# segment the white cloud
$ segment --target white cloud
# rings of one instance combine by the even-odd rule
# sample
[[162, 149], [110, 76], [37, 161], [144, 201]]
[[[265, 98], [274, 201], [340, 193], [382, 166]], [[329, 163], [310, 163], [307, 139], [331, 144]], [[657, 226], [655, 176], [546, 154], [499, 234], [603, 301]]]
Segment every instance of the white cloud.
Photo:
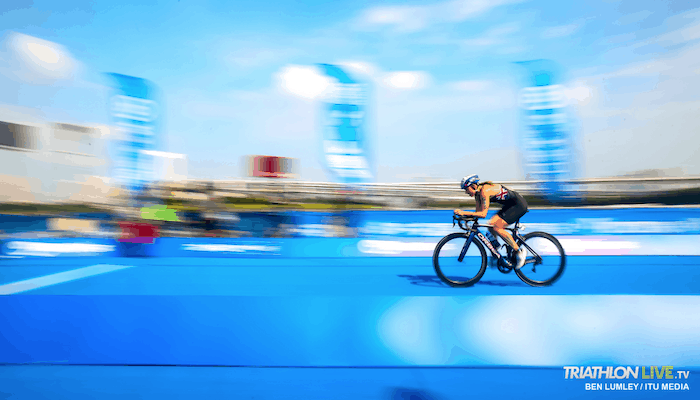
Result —
[[48, 80], [68, 79], [73, 78], [76, 72], [77, 63], [70, 55], [67, 50], [60, 45], [55, 43], [20, 33], [11, 33], [7, 39], [12, 52], [10, 56], [15, 63], [15, 72], [21, 79], [36, 83], [38, 81], [49, 79]]
[[591, 99], [592, 93], [592, 89], [581, 83], [577, 83], [569, 87], [564, 90], [565, 95], [570, 102], [574, 101], [583, 104], [587, 104]]
[[418, 71], [403, 71], [399, 72], [387, 73], [383, 80], [383, 82], [386, 86], [397, 89], [420, 89], [425, 87], [429, 84], [430, 77], [426, 72]]
[[[275, 82], [277, 87], [287, 94], [307, 100], [318, 100], [329, 94], [335, 79], [324, 74], [317, 66], [309, 65], [287, 65], [275, 74]], [[359, 81], [379, 83], [385, 83], [389, 86], [400, 88], [415, 88], [422, 87], [427, 81], [427, 74], [416, 73], [412, 87], [407, 76], [399, 76], [387, 81], [388, 75], [384, 73], [376, 66], [369, 62], [348, 60], [332, 63], [341, 67], [353, 78]]]
[[315, 99], [324, 94], [328, 89], [332, 83], [331, 78], [324, 76], [316, 67], [310, 66], [288, 65], [281, 70], [277, 75], [277, 81], [279, 85], [286, 93], [306, 99]]
[[[340, 66], [354, 78], [363, 81], [369, 81], [391, 89], [408, 90], [422, 89], [430, 85], [431, 77], [426, 71], [407, 71], [385, 72], [375, 65], [364, 61], [340, 61], [332, 64]], [[333, 79], [324, 75], [316, 66], [288, 65], [276, 74], [277, 85], [286, 93], [305, 99], [320, 99], [327, 93], [333, 83]]]
[[542, 38], [546, 39], [550, 39], [564, 37], [569, 36], [576, 32], [582, 25], [575, 23], [571, 24], [551, 27], [545, 29], [542, 33]]
[[358, 19], [360, 28], [391, 27], [398, 32], [413, 32], [422, 30], [431, 25], [445, 23], [457, 23], [475, 17], [501, 5], [518, 2], [519, 0], [452, 0], [431, 5], [417, 6], [383, 6], [375, 7], [365, 10]]

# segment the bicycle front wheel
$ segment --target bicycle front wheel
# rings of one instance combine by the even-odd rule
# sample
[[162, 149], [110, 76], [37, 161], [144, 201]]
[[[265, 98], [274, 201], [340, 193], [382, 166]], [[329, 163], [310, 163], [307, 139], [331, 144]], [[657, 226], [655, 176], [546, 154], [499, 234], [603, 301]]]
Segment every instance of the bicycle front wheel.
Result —
[[525, 265], [519, 270], [514, 270], [522, 281], [532, 286], [548, 286], [554, 283], [560, 278], [564, 271], [566, 263], [566, 256], [562, 246], [557, 239], [553, 236], [544, 232], [532, 232], [523, 236], [524, 242], [518, 245], [525, 246], [527, 250]]
[[482, 244], [477, 240], [472, 240], [468, 248], [464, 249], [469, 235], [461, 233], [452, 233], [443, 238], [437, 245], [433, 255], [433, 263], [437, 276], [445, 283], [454, 287], [466, 287], [471, 286], [480, 280], [486, 270], [487, 262], [487, 257], [486, 252]]

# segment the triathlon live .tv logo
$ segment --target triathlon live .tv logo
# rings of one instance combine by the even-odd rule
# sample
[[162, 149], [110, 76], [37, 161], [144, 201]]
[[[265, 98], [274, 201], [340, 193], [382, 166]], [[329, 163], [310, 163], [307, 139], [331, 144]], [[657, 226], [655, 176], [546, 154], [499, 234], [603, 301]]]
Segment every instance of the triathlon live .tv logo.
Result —
[[[674, 366], [620, 366], [616, 367], [608, 366], [564, 366], [565, 379], [592, 380], [605, 380], [601, 382], [585, 382], [585, 390], [632, 391], [651, 391], [664, 390], [673, 391], [690, 390], [687, 381], [691, 372], [684, 370], [674, 370]], [[641, 380], [637, 382], [609, 382], [609, 380]]]

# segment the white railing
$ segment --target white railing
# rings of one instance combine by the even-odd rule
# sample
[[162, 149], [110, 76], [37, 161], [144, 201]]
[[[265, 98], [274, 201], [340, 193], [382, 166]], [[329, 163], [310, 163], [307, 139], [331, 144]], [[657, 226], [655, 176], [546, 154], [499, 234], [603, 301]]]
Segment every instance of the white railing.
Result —
[[[472, 201], [459, 187], [459, 182], [414, 182], [392, 183], [371, 183], [355, 185], [349, 185], [327, 182], [315, 182], [274, 179], [241, 179], [237, 180], [222, 180], [206, 182], [190, 181], [175, 186], [196, 191], [207, 191], [211, 197], [223, 197], [227, 196], [276, 198], [287, 200], [316, 198], [321, 200], [328, 199], [351, 198], [355, 199], [372, 198], [391, 202], [392, 198], [401, 199], [452, 200], [468, 202]], [[559, 182], [566, 185], [576, 194], [614, 195], [642, 193], [651, 191], [656, 192], [700, 187], [700, 175], [691, 177], [653, 177], [645, 178], [623, 177], [575, 179]], [[508, 181], [498, 182], [524, 194], [534, 193], [540, 185], [546, 181]], [[165, 184], [161, 188], [165, 189], [173, 186]]]

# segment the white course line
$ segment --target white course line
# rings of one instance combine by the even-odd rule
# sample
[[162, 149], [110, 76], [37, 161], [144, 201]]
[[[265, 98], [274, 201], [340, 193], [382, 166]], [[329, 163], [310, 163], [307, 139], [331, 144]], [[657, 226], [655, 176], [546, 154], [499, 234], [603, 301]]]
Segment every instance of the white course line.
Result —
[[130, 265], [103, 265], [101, 264], [44, 276], [25, 280], [3, 285], [0, 285], [0, 295], [9, 295], [58, 284], [106, 273], [134, 267]]

